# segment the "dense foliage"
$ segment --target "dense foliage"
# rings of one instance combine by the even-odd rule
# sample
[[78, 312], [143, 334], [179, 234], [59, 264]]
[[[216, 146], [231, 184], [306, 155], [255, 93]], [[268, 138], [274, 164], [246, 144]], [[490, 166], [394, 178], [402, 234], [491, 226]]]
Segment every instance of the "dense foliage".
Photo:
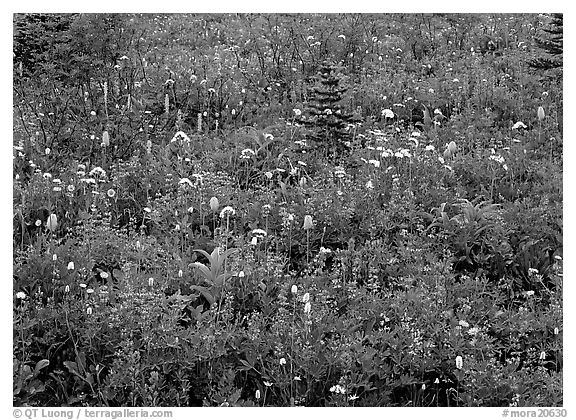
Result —
[[550, 53], [537, 38], [560, 18], [541, 15], [278, 15], [29, 15], [14, 16], [14, 158], [13, 163], [14, 405], [62, 406], [296, 406], [562, 406], [562, 80], [546, 68], [530, 65]]

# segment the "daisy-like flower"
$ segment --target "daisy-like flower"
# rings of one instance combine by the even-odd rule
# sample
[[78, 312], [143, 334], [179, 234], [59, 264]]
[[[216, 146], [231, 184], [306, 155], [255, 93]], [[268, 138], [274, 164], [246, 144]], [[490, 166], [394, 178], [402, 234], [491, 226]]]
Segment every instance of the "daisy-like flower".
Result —
[[527, 127], [523, 122], [519, 121], [512, 126], [512, 129], [519, 129], [521, 128], [526, 129]]
[[260, 238], [267, 236], [267, 232], [262, 229], [256, 229], [252, 230], [252, 235], [253, 235]]
[[25, 299], [26, 298], [26, 294], [23, 292], [21, 291], [16, 293], [16, 298], [17, 298], [21, 300]]
[[111, 188], [107, 190], [107, 196], [111, 198], [113, 198], [116, 194], [115, 190]]
[[240, 159], [249, 159], [256, 155], [255, 151], [249, 148], [248, 148], [241, 151]]
[[220, 213], [220, 218], [223, 218], [227, 216], [228, 215], [234, 216], [236, 213], [236, 211], [231, 206], [227, 206], [223, 208]]
[[193, 186], [193, 183], [187, 178], [183, 178], [179, 180], [179, 185], [186, 185]]
[[393, 111], [389, 109], [384, 109], [381, 111], [381, 115], [386, 118], [394, 118], [394, 116], [395, 116]]

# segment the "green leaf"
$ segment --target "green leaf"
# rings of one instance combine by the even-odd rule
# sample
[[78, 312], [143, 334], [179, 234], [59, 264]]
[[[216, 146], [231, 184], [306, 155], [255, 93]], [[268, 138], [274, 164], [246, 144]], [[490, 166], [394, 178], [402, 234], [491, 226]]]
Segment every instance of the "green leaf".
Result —
[[209, 303], [210, 305], [214, 304], [215, 300], [214, 296], [213, 296], [207, 288], [200, 286], [194, 285], [190, 287], [192, 288], [191, 289], [199, 291], [206, 299]]
[[39, 371], [50, 364], [49, 360], [45, 359], [43, 359], [36, 363], [35, 369], [34, 371], [35, 375], [39, 373]]
[[196, 262], [194, 262], [189, 265], [189, 266], [197, 269], [200, 270], [204, 277], [207, 282], [211, 285], [215, 284], [214, 283], [213, 277], [211, 272], [204, 264]]

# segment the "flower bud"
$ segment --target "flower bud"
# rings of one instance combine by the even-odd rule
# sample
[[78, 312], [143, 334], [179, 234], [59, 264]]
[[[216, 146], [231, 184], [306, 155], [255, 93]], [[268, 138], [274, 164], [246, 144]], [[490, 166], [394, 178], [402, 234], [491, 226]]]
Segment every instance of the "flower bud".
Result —
[[313, 226], [313, 220], [311, 215], [306, 215], [304, 219], [303, 228], [303, 229], [308, 230], [312, 228]]
[[74, 262], [70, 261], [68, 264], [67, 269], [70, 270], [74, 270], [75, 267]]
[[110, 140], [108, 131], [104, 130], [102, 134], [102, 146], [104, 147], [108, 147], [110, 144]]
[[294, 294], [298, 293], [297, 292], [297, 287], [296, 285], [292, 285], [291, 289], [291, 293]]
[[47, 220], [46, 225], [49, 230], [53, 232], [56, 230], [58, 224], [57, 217], [55, 214], [50, 214], [50, 215]]
[[539, 106], [537, 112], [537, 116], [539, 121], [541, 121], [545, 118], [545, 114], [544, 110], [542, 106]]
[[148, 279], [148, 283], [149, 287], [153, 287], [154, 283], [154, 279], [155, 278], [151, 277]]
[[212, 211], [215, 212], [218, 210], [219, 206], [219, 200], [215, 196], [210, 199], [209, 204]]
[[87, 310], [87, 315], [92, 315], [93, 311], [92, 307], [88, 307]]
[[456, 368], [458, 369], [462, 369], [463, 365], [463, 360], [461, 356], [457, 356], [455, 360]]
[[260, 399], [261, 395], [260, 390], [256, 390], [255, 395], [255, 397], [258, 401]]

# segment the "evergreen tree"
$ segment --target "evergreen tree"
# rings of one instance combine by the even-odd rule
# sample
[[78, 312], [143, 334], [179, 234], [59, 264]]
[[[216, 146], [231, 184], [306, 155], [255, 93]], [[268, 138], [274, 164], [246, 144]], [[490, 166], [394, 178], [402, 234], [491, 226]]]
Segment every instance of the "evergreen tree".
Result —
[[560, 13], [550, 14], [550, 21], [542, 30], [544, 33], [540, 36], [535, 37], [535, 43], [543, 51], [543, 55], [533, 59], [530, 63], [531, 67], [546, 70], [562, 68], [563, 64], [563, 14]]
[[307, 110], [308, 118], [303, 122], [308, 129], [308, 137], [319, 149], [323, 149], [326, 154], [334, 158], [343, 156], [348, 150], [351, 137], [348, 126], [353, 120], [351, 115], [344, 112], [342, 105], [342, 101], [347, 88], [343, 86], [341, 78], [336, 66], [330, 62], [323, 62], [316, 77], [316, 84], [311, 88], [309, 93], [310, 99], [307, 104]]

